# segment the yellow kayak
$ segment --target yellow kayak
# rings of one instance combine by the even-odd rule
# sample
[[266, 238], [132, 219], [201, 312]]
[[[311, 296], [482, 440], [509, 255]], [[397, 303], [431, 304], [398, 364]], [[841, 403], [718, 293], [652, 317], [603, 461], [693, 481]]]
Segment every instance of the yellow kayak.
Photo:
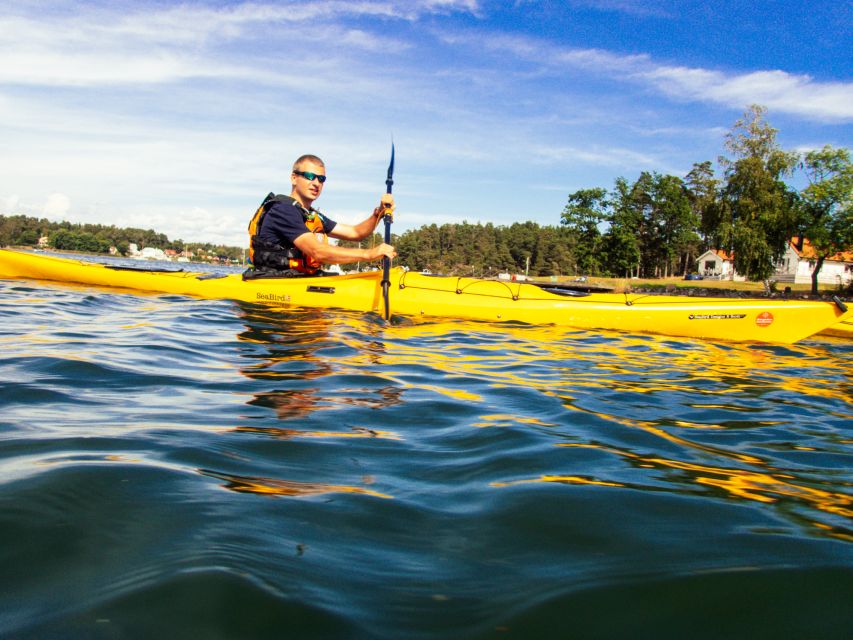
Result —
[[[390, 307], [393, 315], [557, 325], [583, 329], [640, 332], [718, 340], [792, 343], [822, 331], [852, 317], [839, 302], [729, 298], [697, 298], [677, 296], [583, 292], [550, 285], [428, 275], [396, 269], [390, 271]], [[338, 276], [243, 280], [240, 274], [220, 275], [179, 270], [171, 271], [110, 265], [0, 249], [0, 278], [42, 280], [218, 299], [232, 299], [268, 305], [343, 309], [354, 311], [384, 313], [380, 271]]]

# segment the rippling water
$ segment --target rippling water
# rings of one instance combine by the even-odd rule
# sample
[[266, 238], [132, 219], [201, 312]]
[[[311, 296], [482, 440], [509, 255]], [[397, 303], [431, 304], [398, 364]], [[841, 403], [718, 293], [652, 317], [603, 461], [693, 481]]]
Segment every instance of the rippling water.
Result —
[[0, 281], [0, 638], [799, 638], [850, 637], [853, 629], [853, 425], [852, 343], [827, 337], [788, 346], [741, 345], [558, 329], [457, 322], [394, 322], [349, 313], [274, 309], [243, 304]]

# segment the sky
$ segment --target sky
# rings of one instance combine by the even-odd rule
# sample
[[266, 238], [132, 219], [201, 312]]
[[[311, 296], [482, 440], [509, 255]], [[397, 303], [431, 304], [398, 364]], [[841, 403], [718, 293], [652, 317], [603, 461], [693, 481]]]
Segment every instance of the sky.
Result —
[[714, 161], [725, 152], [724, 137], [751, 103], [764, 105], [783, 149], [804, 151], [825, 145], [853, 148], [853, 3], [849, 0], [561, 0], [399, 0], [318, 0], [162, 2], [6, 0], [0, 10], [0, 213], [149, 229], [186, 241], [247, 246], [247, 222], [267, 192], [289, 193], [291, 164], [303, 152], [324, 158], [328, 179], [316, 206], [336, 221], [354, 223], [367, 216], [383, 193], [392, 140], [396, 148], [394, 232], [451, 222], [558, 225], [569, 194], [582, 188], [611, 187], [619, 176], [634, 181], [643, 170], [685, 176], [695, 162]]

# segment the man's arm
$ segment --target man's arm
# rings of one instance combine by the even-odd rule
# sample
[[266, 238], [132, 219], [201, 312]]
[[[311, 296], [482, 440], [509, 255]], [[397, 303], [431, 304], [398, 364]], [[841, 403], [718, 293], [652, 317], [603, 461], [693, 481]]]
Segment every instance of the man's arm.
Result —
[[352, 241], [359, 241], [371, 235], [375, 230], [385, 213], [390, 212], [393, 216], [394, 204], [393, 196], [390, 194], [383, 194], [380, 204], [368, 218], [355, 225], [350, 225], [337, 223], [329, 235], [335, 238]]
[[[369, 249], [339, 247], [320, 242], [311, 231], [301, 235], [294, 240], [295, 246], [306, 255], [322, 263], [329, 264], [346, 264], [361, 261], [372, 261], [385, 257], [394, 258], [397, 254], [393, 247], [384, 243]], [[335, 227], [336, 232], [341, 225]], [[340, 237], [336, 233], [334, 237]], [[357, 240], [362, 238], [351, 238]]]

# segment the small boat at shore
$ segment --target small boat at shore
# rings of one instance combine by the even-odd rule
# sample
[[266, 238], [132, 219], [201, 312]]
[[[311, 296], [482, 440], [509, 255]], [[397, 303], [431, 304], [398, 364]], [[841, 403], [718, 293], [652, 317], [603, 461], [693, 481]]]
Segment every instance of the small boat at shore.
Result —
[[[553, 325], [592, 330], [614, 330], [716, 340], [779, 343], [793, 343], [841, 324], [853, 323], [853, 315], [841, 301], [832, 302], [794, 299], [712, 298], [631, 293], [605, 293], [574, 288], [569, 284], [542, 284], [420, 274], [396, 268], [389, 271], [391, 315]], [[338, 309], [360, 312], [383, 313], [382, 271], [321, 277], [243, 279], [240, 274], [220, 274], [97, 263], [10, 250], [0, 250], [0, 278], [72, 283], [134, 291], [184, 295], [208, 299], [228, 299], [275, 306]]]

